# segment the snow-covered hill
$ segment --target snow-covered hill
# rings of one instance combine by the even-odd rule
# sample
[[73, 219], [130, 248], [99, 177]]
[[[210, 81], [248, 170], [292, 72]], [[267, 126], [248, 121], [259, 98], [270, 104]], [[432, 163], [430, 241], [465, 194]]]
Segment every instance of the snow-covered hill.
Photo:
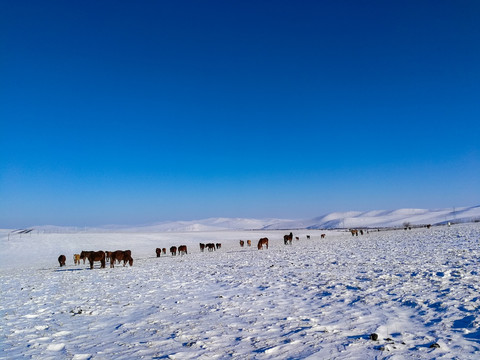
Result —
[[192, 231], [190, 232], [225, 230], [270, 230], [293, 229], [334, 229], [392, 227], [401, 227], [405, 222], [414, 225], [438, 225], [438, 224], [471, 222], [480, 220], [480, 206], [466, 207], [428, 210], [424, 209], [401, 209], [389, 211], [381, 210], [362, 212], [357, 211], [335, 212], [317, 218], [295, 220], [270, 218], [266, 219], [224, 218], [211, 218], [199, 220], [183, 221], [171, 221], [139, 226], [124, 226], [112, 225], [94, 228], [63, 227], [51, 226], [37, 226], [33, 229], [48, 232], [88, 232], [93, 233], [117, 231], [122, 232], [146, 233], [163, 232], [179, 232]]

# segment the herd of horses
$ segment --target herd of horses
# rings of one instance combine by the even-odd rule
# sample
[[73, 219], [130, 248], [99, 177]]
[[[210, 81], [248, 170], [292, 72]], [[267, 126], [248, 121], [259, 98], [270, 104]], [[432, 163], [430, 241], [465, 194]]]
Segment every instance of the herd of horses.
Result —
[[[240, 247], [244, 247], [245, 243], [245, 241], [243, 240], [238, 241], [240, 242]], [[248, 247], [251, 247], [251, 240], [247, 240], [246, 242]]]
[[[83, 251], [79, 254], [74, 254], [73, 257], [75, 265], [79, 265], [81, 260], [83, 260], [84, 265], [87, 259], [90, 265], [90, 269], [93, 269], [94, 265], [94, 262], [100, 262], [101, 268], [105, 268], [106, 262], [110, 260], [110, 267], [113, 268], [116, 261], [120, 264], [123, 260], [123, 266], [126, 266], [127, 262], [131, 267], [133, 264], [133, 259], [131, 255], [131, 250], [118, 250], [114, 251]], [[58, 260], [60, 267], [65, 266], [66, 259], [66, 255], [59, 255]]]
[[[208, 252], [212, 252], [221, 248], [222, 243], [199, 243], [200, 252], [204, 252], [206, 248]], [[258, 250], [262, 250], [264, 247], [268, 250], [269, 239], [265, 237], [259, 240], [257, 246]], [[284, 236], [284, 245], [292, 245], [293, 235], [291, 231], [290, 234]], [[168, 249], [164, 248], [156, 248], [156, 256], [160, 258], [161, 254], [166, 255]], [[239, 240], [240, 247], [244, 247], [246, 243], [249, 248], [252, 244], [252, 240]], [[180, 255], [187, 254], [187, 248], [185, 245], [178, 247], [178, 251]], [[177, 251], [177, 247], [173, 246], [169, 249], [172, 256], [176, 256]], [[321, 234], [321, 239], [325, 238], [326, 234]], [[306, 239], [310, 239], [310, 235], [306, 235]], [[297, 240], [300, 240], [299, 236], [294, 238]]]
[[[284, 245], [292, 245], [293, 239], [294, 237], [292, 232], [291, 231], [288, 235], [284, 235]], [[326, 235], [327, 234], [322, 234], [320, 235], [321, 239], [324, 239]], [[309, 239], [311, 238], [310, 235], [306, 235], [306, 238]], [[296, 235], [295, 240], [299, 240], [301, 239], [297, 236]]]
[[202, 251], [203, 253], [206, 248], [208, 250], [206, 251], [212, 252], [220, 249], [222, 244], [220, 243], [215, 243], [217, 244], [211, 243], [206, 243], [208, 244], [200, 243], [199, 245], [201, 253]]
[[[83, 251], [79, 254], [74, 254], [73, 257], [75, 265], [79, 265], [82, 259], [84, 263], [88, 260], [92, 270], [94, 266], [94, 262], [100, 262], [101, 268], [105, 268], [106, 262], [110, 260], [110, 267], [114, 269], [115, 262], [121, 263], [123, 260], [123, 266], [126, 266], [127, 262], [131, 267], [133, 264], [133, 259], [131, 255], [131, 250], [118, 250], [114, 251]], [[201, 252], [207, 251], [212, 252], [221, 249], [222, 243], [200, 243], [199, 246]], [[182, 255], [187, 255], [188, 253], [187, 245], [171, 246], [170, 251], [171, 256]], [[265, 237], [260, 239], [259, 240], [257, 246], [258, 250], [268, 249], [269, 245], [269, 239]], [[284, 245], [291, 245], [294, 237], [292, 231], [288, 235], [284, 235]], [[155, 252], [157, 257], [167, 254], [167, 248], [156, 248]], [[65, 255], [59, 255], [58, 260], [60, 267], [65, 266], [66, 260]], [[240, 247], [244, 247], [245, 242], [249, 248], [252, 244], [251, 240], [239, 240]], [[358, 230], [352, 230], [352, 236], [355, 236], [354, 231], [357, 231], [357, 237], [358, 235]], [[325, 234], [321, 234], [321, 239], [325, 238]], [[310, 239], [310, 235], [306, 235], [306, 239]], [[294, 238], [299, 241], [299, 236]]]
[[[188, 250], [186, 245], [181, 245], [177, 247], [175, 246], [170, 247], [170, 252], [172, 256], [176, 256], [178, 251], [179, 256], [180, 255], [184, 255], [188, 254]], [[166, 253], [166, 248], [156, 248], [156, 256], [159, 257], [160, 257], [163, 252], [164, 256]]]

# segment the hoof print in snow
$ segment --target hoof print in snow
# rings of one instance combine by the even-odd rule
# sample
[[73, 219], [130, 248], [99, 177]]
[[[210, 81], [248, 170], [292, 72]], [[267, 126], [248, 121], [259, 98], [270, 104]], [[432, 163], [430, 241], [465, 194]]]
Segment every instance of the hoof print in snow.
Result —
[[370, 340], [377, 341], [378, 339], [378, 334], [374, 333], [373, 332], [370, 336]]
[[434, 343], [430, 345], [429, 348], [440, 348], [440, 345], [438, 343]]

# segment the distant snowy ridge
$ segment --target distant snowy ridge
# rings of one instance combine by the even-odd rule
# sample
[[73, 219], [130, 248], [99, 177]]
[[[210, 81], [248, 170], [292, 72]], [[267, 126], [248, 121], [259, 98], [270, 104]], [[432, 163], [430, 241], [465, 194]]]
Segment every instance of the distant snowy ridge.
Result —
[[480, 219], [480, 206], [471, 207], [453, 208], [432, 210], [420, 209], [401, 209], [390, 211], [378, 211], [358, 212], [336, 213], [330, 214], [323, 217], [312, 219], [312, 224], [308, 225], [307, 228], [314, 229], [350, 228], [359, 227], [369, 228], [376, 227], [399, 227], [407, 223], [411, 225], [423, 225], [430, 224], [435, 225], [444, 224], [450, 222], [472, 222]]
[[310, 219], [296, 220], [269, 218], [265, 219], [233, 218], [209, 218], [201, 220], [181, 221], [172, 221], [136, 226], [108, 225], [94, 228], [88, 227], [37, 226], [33, 229], [49, 232], [143, 232], [147, 233], [156, 232], [190, 232], [236, 230], [270, 230], [293, 229], [323, 229], [400, 227], [407, 223], [413, 226], [430, 224], [435, 225], [444, 224], [450, 222], [454, 223], [480, 221], [480, 205], [471, 207], [465, 207], [429, 210], [425, 209], [408, 209], [386, 210], [335, 212], [322, 216]]

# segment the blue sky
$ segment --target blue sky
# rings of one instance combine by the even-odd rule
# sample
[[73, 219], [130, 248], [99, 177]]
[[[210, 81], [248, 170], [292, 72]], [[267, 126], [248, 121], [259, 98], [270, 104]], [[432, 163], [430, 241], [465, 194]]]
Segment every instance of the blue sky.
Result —
[[109, 224], [140, 224], [168, 220], [187, 220], [214, 217], [260, 217], [307, 218], [335, 211], [473, 206], [480, 203], [480, 2], [476, 1], [329, 1], [2, 1], [0, 9], [0, 227], [24, 227], [43, 224], [86, 226]]

